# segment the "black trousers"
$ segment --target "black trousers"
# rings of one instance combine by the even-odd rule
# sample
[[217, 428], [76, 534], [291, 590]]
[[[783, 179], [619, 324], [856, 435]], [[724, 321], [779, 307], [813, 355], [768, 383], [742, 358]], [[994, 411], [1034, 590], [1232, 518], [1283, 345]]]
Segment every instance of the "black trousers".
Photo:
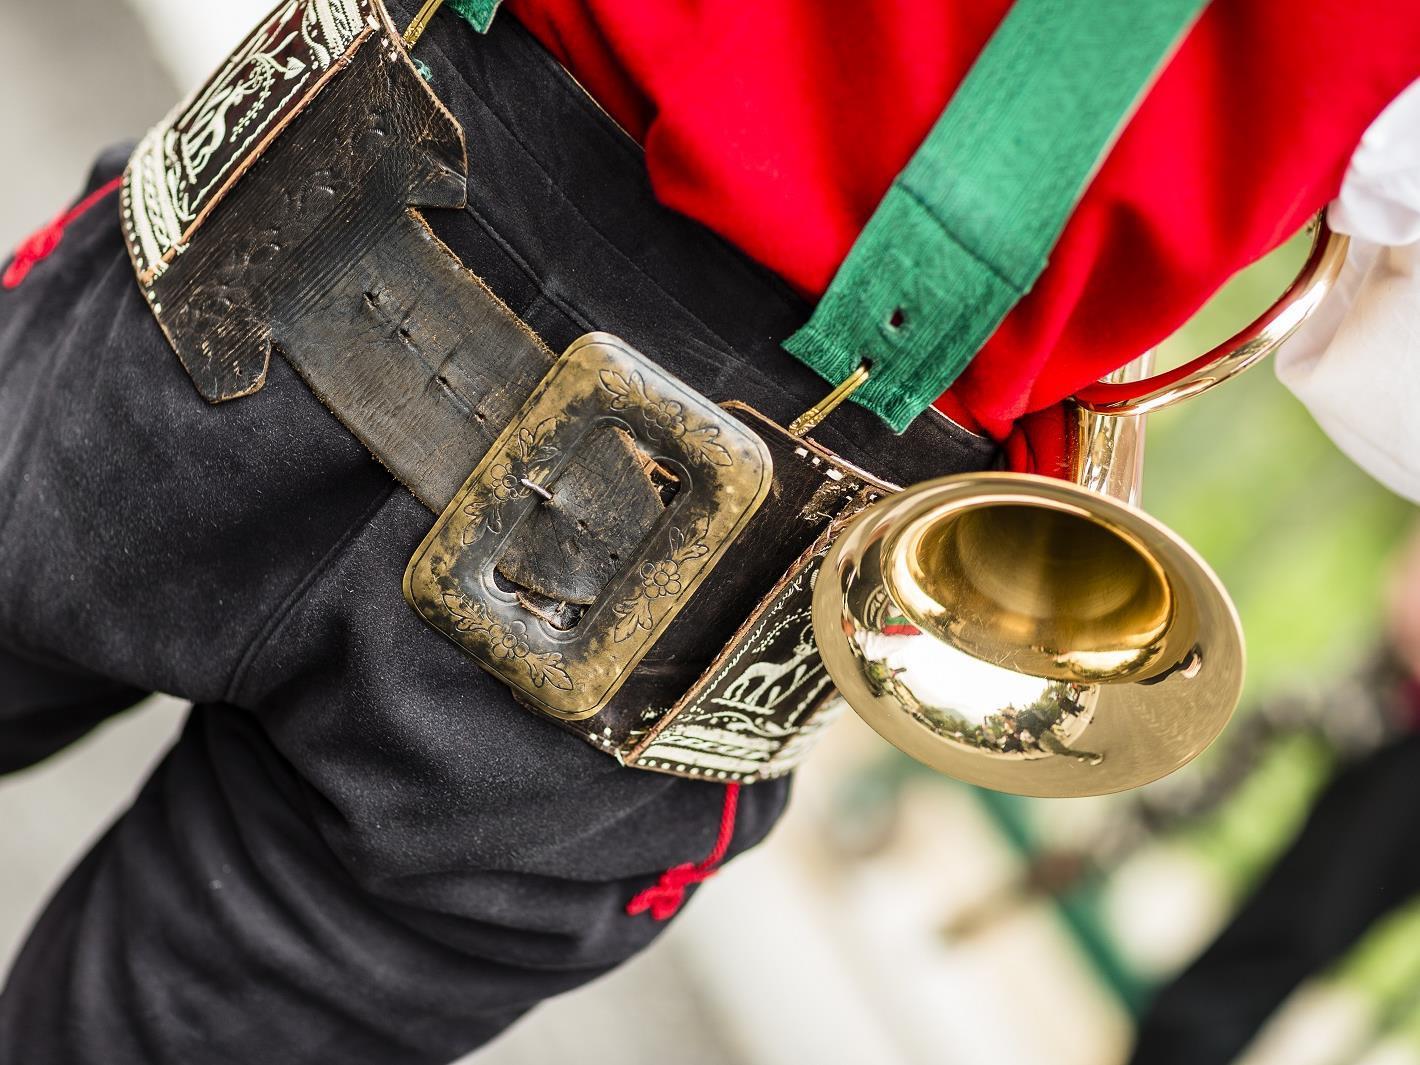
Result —
[[[35, 928], [0, 997], [0, 1065], [441, 1064], [486, 1041], [538, 1001], [597, 976], [651, 942], [661, 926], [624, 913], [625, 901], [667, 867], [703, 856], [716, 835], [722, 788], [627, 769], [529, 712], [403, 603], [401, 572], [434, 518], [331, 416], [278, 356], [260, 393], [212, 408], [201, 400], [142, 302], [121, 242], [113, 198], [74, 223], [56, 252], [0, 303], [0, 771], [28, 766], [151, 690], [172, 693], [196, 704], [181, 737], [130, 808], [63, 884]], [[827, 391], [777, 347], [809, 310], [775, 280], [703, 229], [655, 205], [638, 150], [507, 16], [486, 40], [446, 14], [418, 47], [439, 93], [469, 134], [470, 208], [428, 214], [439, 236], [556, 350], [589, 329], [615, 331], [714, 399], [741, 398], [785, 422]], [[818, 435], [848, 458], [901, 480], [986, 465], [992, 449], [931, 415], [904, 449], [866, 412], [845, 409]], [[758, 843], [784, 807], [786, 783], [745, 788], [733, 851]], [[100, 159], [91, 189], [121, 170], [123, 151]], [[645, 1021], [627, 1002], [627, 1027]]]

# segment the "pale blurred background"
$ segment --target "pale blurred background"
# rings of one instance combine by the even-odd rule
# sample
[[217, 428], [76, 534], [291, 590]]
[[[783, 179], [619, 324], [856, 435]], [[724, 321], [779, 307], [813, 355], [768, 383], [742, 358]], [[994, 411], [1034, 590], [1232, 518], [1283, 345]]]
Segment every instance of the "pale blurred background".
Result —
[[[553, 1062], [702, 1065], [928, 1065], [1118, 1065], [1128, 1054], [1135, 1018], [1154, 988], [1194, 957], [1299, 826], [1314, 795], [1354, 746], [1382, 739], [1357, 674], [1373, 656], [1384, 572], [1413, 509], [1377, 487], [1336, 452], [1266, 369], [1151, 421], [1145, 491], [1147, 508], [1190, 540], [1218, 571], [1236, 599], [1250, 640], [1249, 706], [1268, 705], [1270, 717], [1235, 725], [1201, 765], [1136, 797], [1046, 802], [1002, 798], [932, 777], [888, 748], [848, 714], [799, 778], [790, 812], [768, 843], [706, 886], [659, 944], [619, 973], [542, 1008], [476, 1059], [493, 1065]], [[259, 0], [201, 4], [188, 0], [0, 0], [0, 61], [9, 90], [0, 109], [0, 246], [7, 248], [69, 203], [100, 146], [137, 136], [201, 79], [269, 6]], [[0, 970], [59, 876], [125, 804], [174, 734], [185, 707], [157, 698], [33, 771], [0, 782]], [[1283, 287], [1299, 256], [1292, 246], [1234, 285], [1171, 347], [1176, 355], [1208, 345], [1239, 325]]]

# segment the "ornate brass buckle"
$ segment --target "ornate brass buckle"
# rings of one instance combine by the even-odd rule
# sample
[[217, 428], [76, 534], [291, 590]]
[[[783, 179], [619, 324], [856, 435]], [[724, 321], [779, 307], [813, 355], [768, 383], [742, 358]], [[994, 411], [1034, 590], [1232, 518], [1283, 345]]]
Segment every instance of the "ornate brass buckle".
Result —
[[[404, 584], [407, 601], [428, 621], [543, 712], [565, 721], [590, 717], [603, 708], [698, 587], [761, 504], [771, 486], [772, 460], [763, 442], [741, 422], [670, 375], [616, 336], [593, 332], [570, 345], [476, 468], [416, 551], [406, 571]], [[558, 478], [589, 434], [607, 426], [618, 428], [679, 481], [678, 490], [632, 557], [570, 629], [561, 630], [530, 610], [493, 579], [497, 562], [527, 516], [555, 496]]]

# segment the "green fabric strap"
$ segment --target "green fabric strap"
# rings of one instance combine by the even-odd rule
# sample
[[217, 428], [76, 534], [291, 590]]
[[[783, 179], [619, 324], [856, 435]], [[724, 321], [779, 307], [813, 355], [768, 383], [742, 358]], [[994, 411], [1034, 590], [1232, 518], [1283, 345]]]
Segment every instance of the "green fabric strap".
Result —
[[449, 6], [469, 23], [477, 31], [481, 33], [487, 32], [502, 0], [448, 0]]
[[785, 342], [786, 349], [829, 381], [840, 383], [866, 359], [871, 361], [871, 377], [852, 396], [900, 432], [952, 384], [1013, 306], [1033, 286], [1081, 194], [1130, 113], [1207, 0], [1017, 0], [945, 111], [877, 208], [807, 324]]

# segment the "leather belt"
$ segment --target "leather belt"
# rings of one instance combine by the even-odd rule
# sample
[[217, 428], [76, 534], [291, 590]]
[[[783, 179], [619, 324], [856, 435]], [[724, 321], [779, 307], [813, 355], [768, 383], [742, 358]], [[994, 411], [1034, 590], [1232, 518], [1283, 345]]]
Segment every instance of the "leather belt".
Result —
[[213, 81], [142, 142], [124, 178], [125, 231], [139, 280], [152, 309], [199, 391], [216, 404], [262, 388], [272, 348], [283, 354], [321, 400], [439, 519], [410, 563], [405, 593], [423, 616], [509, 684], [522, 701], [630, 765], [691, 776], [750, 781], [784, 772], [799, 761], [831, 690], [809, 633], [808, 604], [814, 565], [838, 524], [892, 487], [737, 402], [715, 404], [615, 336], [592, 334], [558, 357], [432, 233], [418, 209], [464, 206], [467, 168], [462, 129], [411, 64], [378, 0], [308, 0], [281, 8], [249, 38]]

